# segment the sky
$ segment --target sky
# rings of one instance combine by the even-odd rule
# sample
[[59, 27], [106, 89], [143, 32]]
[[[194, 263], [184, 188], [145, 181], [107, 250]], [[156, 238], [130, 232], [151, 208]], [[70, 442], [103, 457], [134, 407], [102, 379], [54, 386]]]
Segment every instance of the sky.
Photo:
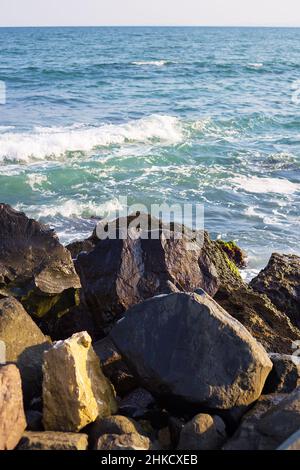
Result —
[[201, 25], [206, 26], [213, 25], [222, 26], [300, 26], [300, 0], [0, 0], [0, 26], [57, 26], [122, 25]]

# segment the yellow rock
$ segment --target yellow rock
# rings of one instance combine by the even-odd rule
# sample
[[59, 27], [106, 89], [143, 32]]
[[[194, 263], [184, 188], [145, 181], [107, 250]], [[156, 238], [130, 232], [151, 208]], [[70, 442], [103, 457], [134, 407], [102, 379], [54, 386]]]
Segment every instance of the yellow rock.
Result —
[[99, 417], [105, 417], [109, 416], [117, 411], [117, 406], [114, 388], [102, 372], [100, 362], [91, 345], [91, 339], [87, 332], [81, 332], [64, 341], [57, 341], [50, 350], [44, 353], [43, 374], [43, 421], [45, 430], [75, 432], [79, 431], [88, 424], [95, 421]]

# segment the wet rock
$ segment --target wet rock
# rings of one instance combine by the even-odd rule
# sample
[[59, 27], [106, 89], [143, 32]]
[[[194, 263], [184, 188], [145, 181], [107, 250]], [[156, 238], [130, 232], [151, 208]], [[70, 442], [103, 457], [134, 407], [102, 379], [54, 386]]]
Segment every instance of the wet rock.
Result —
[[5, 342], [6, 350], [6, 361], [17, 363], [22, 379], [22, 383], [25, 405], [34, 397], [40, 397], [42, 390], [42, 372], [43, 352], [50, 348], [50, 343], [19, 302], [14, 298], [5, 298], [0, 300], [0, 340]]
[[21, 438], [26, 426], [26, 421], [24, 412], [20, 374], [16, 366], [12, 364], [0, 366], [0, 450], [11, 450], [15, 448]]
[[260, 293], [266, 294], [275, 306], [281, 311], [288, 315], [294, 325], [300, 328], [300, 257], [293, 255], [282, 255], [277, 253], [273, 253], [266, 268], [261, 271], [256, 278], [253, 279], [250, 284], [253, 289]]
[[137, 388], [139, 384], [133, 374], [129, 371], [128, 367], [112, 341], [107, 337], [93, 344], [93, 347], [101, 362], [103, 372], [105, 375], [113, 384], [118, 396], [124, 397]]
[[189, 422], [182, 429], [178, 448], [181, 450], [215, 450], [220, 449], [226, 439], [226, 434], [225, 425], [221, 418], [217, 416], [211, 416], [203, 413], [197, 415]]
[[255, 401], [260, 395], [266, 379], [272, 367], [271, 362], [262, 346], [256, 342], [244, 327], [224, 310], [206, 294], [202, 291], [202, 295], [183, 293], [157, 296], [131, 308], [112, 330], [110, 336], [134, 372], [149, 391], [155, 395], [163, 397], [172, 397], [213, 409], [229, 410], [235, 407], [246, 407]]
[[88, 436], [85, 434], [75, 433], [49, 432], [36, 432], [26, 431], [24, 434], [20, 443], [18, 446], [17, 450], [81, 450], [87, 450], [88, 444]]
[[70, 252], [60, 244], [58, 239], [54, 232], [47, 227], [27, 217], [24, 213], [16, 211], [6, 204], [0, 204], [0, 296], [5, 297], [13, 296], [20, 300], [29, 314], [36, 318], [37, 323], [41, 318], [64, 313], [77, 302], [77, 290], [80, 286], [80, 282], [74, 267]]
[[75, 432], [81, 429], [98, 418], [108, 416], [117, 411], [117, 407], [113, 387], [103, 374], [100, 366], [100, 362], [91, 345], [91, 339], [86, 332], [76, 334], [64, 341], [55, 342], [52, 348], [44, 354], [43, 375], [43, 423], [46, 430]]
[[[80, 276], [83, 289], [83, 300], [93, 315], [99, 331], [109, 331], [114, 321], [123, 314], [126, 309], [146, 299], [158, 294], [173, 292], [177, 289], [181, 291], [193, 291], [197, 288], [202, 288], [211, 295], [215, 294], [221, 285], [244, 284], [237, 269], [217, 243], [211, 240], [206, 232], [192, 232], [184, 226], [172, 226], [171, 230], [157, 220], [144, 215], [137, 217], [130, 217], [114, 221], [116, 228], [115, 239], [108, 238], [99, 240], [94, 249], [88, 253], [80, 253], [76, 261], [76, 269]], [[127, 230], [128, 225], [131, 236], [121, 239], [123, 232]], [[138, 228], [134, 231], [133, 224]], [[110, 224], [106, 229], [111, 230]]]
[[152, 448], [150, 439], [144, 436], [134, 433], [130, 434], [125, 434], [121, 435], [115, 434], [106, 434], [101, 436], [98, 441], [97, 446], [97, 450], [149, 450]]
[[272, 353], [274, 354], [268, 354], [273, 364], [273, 368], [266, 381], [263, 393], [267, 394], [274, 393], [290, 393], [296, 388], [300, 386], [300, 363], [296, 365], [294, 356]]
[[300, 450], [300, 430], [299, 430], [287, 439], [284, 443], [279, 446], [277, 450]]

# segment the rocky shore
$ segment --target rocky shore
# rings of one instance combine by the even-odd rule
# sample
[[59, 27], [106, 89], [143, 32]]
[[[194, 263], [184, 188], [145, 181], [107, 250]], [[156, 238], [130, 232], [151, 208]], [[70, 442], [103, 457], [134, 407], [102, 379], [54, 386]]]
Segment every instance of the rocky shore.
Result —
[[63, 247], [53, 230], [0, 203], [0, 344], [5, 360], [0, 366], [0, 450], [159, 450], [251, 450], [300, 449], [300, 312], [300, 258], [294, 255], [273, 254], [266, 268], [249, 284], [244, 282], [239, 271], [245, 264], [245, 254], [232, 242], [213, 241], [207, 232], [202, 234], [202, 245], [195, 238], [193, 249], [186, 249], [191, 239], [187, 229], [181, 239], [163, 237], [160, 224], [157, 238], [98, 239], [95, 231], [88, 239]]

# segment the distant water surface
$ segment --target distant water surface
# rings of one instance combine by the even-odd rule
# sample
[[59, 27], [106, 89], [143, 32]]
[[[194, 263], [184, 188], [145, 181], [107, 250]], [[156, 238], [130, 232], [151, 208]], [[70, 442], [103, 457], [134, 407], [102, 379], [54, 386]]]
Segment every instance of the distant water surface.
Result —
[[300, 29], [239, 28], [1, 28], [0, 33], [0, 80], [6, 81], [8, 104], [0, 106], [0, 199], [54, 227], [63, 242], [86, 236], [91, 232], [94, 222], [91, 218], [118, 207], [118, 196], [128, 196], [128, 203], [192, 202], [205, 204], [205, 224], [212, 236], [235, 240], [249, 252], [250, 263], [247, 274], [252, 275], [265, 264], [273, 251], [300, 253]]

